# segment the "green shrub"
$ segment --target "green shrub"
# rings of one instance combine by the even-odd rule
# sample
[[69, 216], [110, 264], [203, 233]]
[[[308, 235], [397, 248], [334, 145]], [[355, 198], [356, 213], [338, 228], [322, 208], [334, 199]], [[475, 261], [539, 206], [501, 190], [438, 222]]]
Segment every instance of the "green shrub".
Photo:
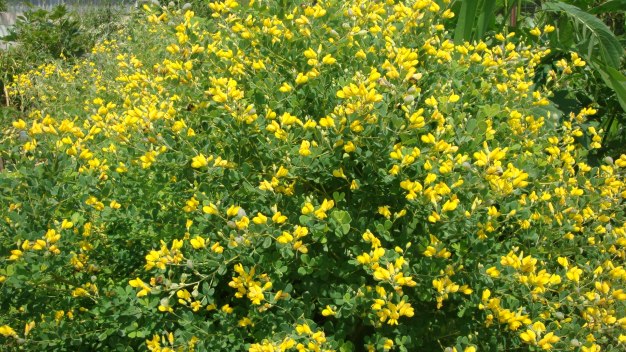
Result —
[[[123, 26], [123, 14], [128, 10], [122, 6], [116, 7], [111, 4], [107, 6], [68, 10], [64, 5], [55, 6], [51, 11], [39, 8], [35, 8], [25, 13], [10, 30], [10, 34], [5, 39], [15, 43], [0, 56], [0, 88], [12, 81], [15, 75], [34, 69], [43, 64], [63, 60], [72, 61], [90, 51], [98, 40], [108, 39]], [[5, 99], [3, 90], [0, 96]], [[21, 105], [18, 101], [12, 105]]]
[[11, 33], [6, 40], [17, 42], [24, 47], [24, 50], [38, 52], [51, 58], [70, 57], [80, 56], [92, 46], [93, 42], [80, 31], [80, 21], [72, 14], [67, 9], [63, 4], [55, 7], [50, 11], [42, 9], [35, 9], [24, 13], [23, 17], [20, 18], [11, 29]]
[[[624, 211], [626, 155], [593, 168], [584, 161], [590, 150], [601, 147], [602, 132], [586, 120], [597, 111], [593, 106], [565, 115], [549, 102], [553, 91], [567, 87], [573, 74], [587, 69], [576, 52], [556, 64], [543, 85], [533, 85], [535, 69], [550, 50], [513, 33], [499, 34], [485, 42], [454, 45], [443, 24], [455, 15], [436, 1], [316, 1], [276, 7], [263, 0], [243, 6], [230, 0], [209, 3], [210, 17], [198, 17], [192, 12], [151, 5], [115, 40], [102, 41], [89, 55], [71, 65], [49, 64], [17, 77], [9, 92], [32, 107], [22, 116], [6, 116], [1, 148], [7, 169], [1, 173], [0, 242], [0, 307], [0, 334], [7, 349], [56, 350], [249, 351], [304, 350], [500, 350], [504, 349], [622, 351], [626, 324], [625, 268], [626, 222]], [[540, 37], [554, 28], [540, 28]]]

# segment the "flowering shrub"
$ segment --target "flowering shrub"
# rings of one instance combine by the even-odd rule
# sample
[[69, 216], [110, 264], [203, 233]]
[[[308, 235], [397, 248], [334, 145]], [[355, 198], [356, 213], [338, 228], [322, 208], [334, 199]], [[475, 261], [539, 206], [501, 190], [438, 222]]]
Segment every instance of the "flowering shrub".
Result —
[[555, 28], [536, 29], [531, 40], [506, 32], [486, 42], [454, 44], [444, 26], [454, 15], [445, 1], [316, 1], [280, 8], [267, 1], [225, 1], [208, 2], [210, 18], [196, 17], [191, 9], [149, 5], [116, 40], [101, 42], [89, 57], [71, 66], [50, 64], [16, 78], [9, 92], [26, 110], [4, 116], [2, 185], [1, 296], [0, 339], [8, 349], [58, 350], [247, 351], [455, 350], [464, 351], [509, 349], [599, 351], [623, 350], [626, 339], [625, 278], [626, 219], [624, 213], [626, 156], [594, 166], [585, 163], [588, 150], [599, 147], [603, 133], [585, 120], [596, 112], [592, 106], [566, 116], [549, 102], [552, 90], [566, 87], [571, 73], [586, 67], [576, 53], [556, 63], [543, 86], [534, 84], [535, 69], [549, 52], [541, 43], [542, 34]]

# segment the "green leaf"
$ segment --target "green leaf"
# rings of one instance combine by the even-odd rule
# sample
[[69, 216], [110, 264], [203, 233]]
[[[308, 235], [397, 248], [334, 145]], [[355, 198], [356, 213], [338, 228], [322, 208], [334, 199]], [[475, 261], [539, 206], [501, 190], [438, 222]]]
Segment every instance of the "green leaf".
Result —
[[352, 220], [350, 215], [348, 212], [344, 211], [336, 210], [331, 213], [331, 218], [335, 220], [338, 224], [339, 226], [335, 231], [337, 235], [345, 235], [349, 232], [350, 228], [350, 224]]
[[598, 14], [610, 12], [622, 12], [626, 11], [626, 0], [612, 0], [604, 3], [596, 7], [589, 10], [590, 13], [594, 14]]
[[476, 38], [481, 38], [490, 27], [492, 27], [495, 22], [495, 13], [496, 13], [495, 9], [496, 1], [490, 1], [488, 0], [483, 3], [481, 14], [478, 17], [478, 21], [476, 29]]
[[219, 266], [220, 265], [218, 261], [209, 259], [203, 264], [210, 268], [214, 268]]
[[586, 30], [590, 32], [590, 38], [587, 38], [589, 43], [589, 55], [585, 58], [589, 61], [594, 53], [595, 43], [596, 43], [604, 64], [618, 68], [624, 51], [619, 41], [609, 27], [592, 14], [586, 12], [575, 6], [558, 1], [553, 2], [548, 2], [543, 5], [544, 11], [553, 12], [562, 12], [575, 22], [583, 26]]
[[305, 215], [301, 215], [299, 218], [299, 221], [301, 225], [306, 225], [310, 222], [312, 218], [309, 216]]
[[621, 107], [626, 113], [626, 77], [620, 72], [612, 67], [607, 66], [603, 66], [597, 62], [592, 65], [594, 65], [604, 81], [607, 85], [610, 88], [614, 91]]
[[478, 0], [466, 0], [461, 2], [461, 9], [458, 15], [458, 21], [455, 29], [454, 42], [458, 44], [463, 42], [471, 40], [471, 38], [474, 26], [474, 21], [476, 14], [476, 12], [479, 2]]
[[337, 192], [333, 192], [333, 198], [336, 204], [337, 203], [338, 203], [345, 199], [345, 193], [341, 192], [342, 193]]
[[269, 248], [271, 246], [272, 242], [272, 238], [270, 236], [266, 236], [262, 244], [262, 247], [265, 248]]

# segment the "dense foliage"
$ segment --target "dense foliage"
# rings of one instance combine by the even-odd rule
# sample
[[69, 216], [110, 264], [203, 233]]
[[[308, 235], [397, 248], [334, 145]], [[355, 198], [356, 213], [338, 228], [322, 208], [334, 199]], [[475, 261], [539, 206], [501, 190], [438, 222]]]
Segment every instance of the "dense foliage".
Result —
[[[11, 82], [15, 76], [36, 68], [41, 65], [63, 59], [70, 62], [88, 53], [98, 40], [107, 39], [120, 28], [124, 26], [123, 13], [127, 10], [123, 5], [117, 6], [110, 5], [93, 8], [81, 8], [58, 5], [49, 10], [38, 8], [33, 8], [18, 16], [16, 23], [8, 28], [9, 34], [0, 40], [12, 43], [7, 49], [0, 51], [0, 97], [3, 104], [7, 101], [3, 88]], [[2, 6], [0, 2], [0, 12]]]
[[533, 350], [620, 351], [626, 343], [626, 275], [625, 154], [590, 167], [586, 157], [601, 146], [603, 131], [590, 119], [603, 102], [565, 113], [550, 101], [554, 91], [564, 90], [589, 67], [575, 51], [557, 61], [539, 84], [536, 70], [551, 53], [545, 38], [555, 27], [534, 28], [531, 36], [502, 32], [485, 41], [455, 44], [446, 27], [455, 16], [447, 1], [317, 1], [275, 7], [271, 1], [210, 1], [206, 17], [196, 16], [192, 7], [147, 5], [115, 39], [102, 41], [84, 58], [70, 64], [47, 64], [15, 78], [8, 92], [22, 110], [3, 112], [2, 157], [5, 169], [0, 174], [0, 310], [0, 342], [9, 350], [73, 351], [78, 350], [224, 351], [499, 350], [520, 348]]

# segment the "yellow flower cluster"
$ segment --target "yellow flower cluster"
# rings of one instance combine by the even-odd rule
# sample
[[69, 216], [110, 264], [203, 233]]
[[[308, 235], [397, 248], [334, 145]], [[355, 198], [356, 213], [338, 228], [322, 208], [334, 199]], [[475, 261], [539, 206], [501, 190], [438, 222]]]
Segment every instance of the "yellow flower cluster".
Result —
[[261, 281], [254, 281], [255, 273], [255, 268], [251, 268], [247, 273], [241, 264], [236, 264], [234, 267], [234, 271], [239, 275], [232, 278], [228, 285], [237, 290], [235, 297], [240, 298], [244, 297], [244, 295], [255, 305], [259, 305], [265, 300], [264, 296], [264, 292], [268, 290], [273, 286], [267, 275], [265, 274], [259, 276], [259, 280], [266, 282], [261, 286]]

